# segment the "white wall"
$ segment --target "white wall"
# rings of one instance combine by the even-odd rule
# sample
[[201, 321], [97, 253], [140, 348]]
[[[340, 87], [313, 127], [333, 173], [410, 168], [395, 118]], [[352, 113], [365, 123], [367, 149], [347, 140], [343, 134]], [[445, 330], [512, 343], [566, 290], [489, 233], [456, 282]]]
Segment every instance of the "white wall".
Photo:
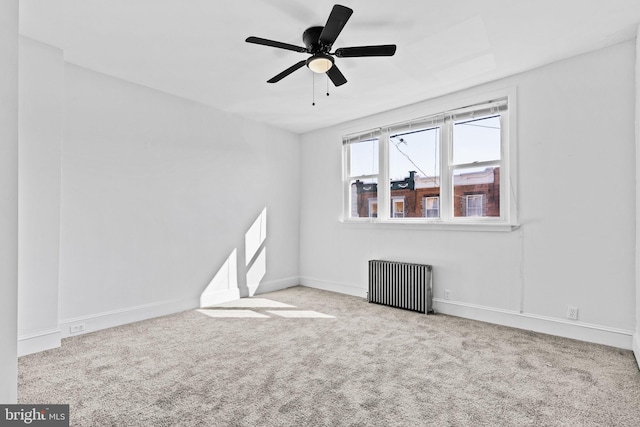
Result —
[[61, 152], [64, 103], [64, 68], [62, 50], [26, 38], [20, 37], [19, 120], [19, 225], [18, 356], [60, 346], [60, 331], [58, 327], [58, 285]]
[[[192, 102], [69, 64], [65, 69], [65, 105], [61, 203], [59, 316], [63, 336], [69, 335], [69, 326], [82, 324], [86, 331], [197, 306], [206, 288], [209, 303], [244, 293], [280, 288], [297, 284], [298, 271], [299, 185], [299, 136], [253, 122]], [[263, 239], [247, 254], [247, 242], [256, 240], [247, 234], [258, 218], [265, 218], [266, 229], [259, 234]], [[237, 265], [237, 280], [212, 280], [228, 270], [229, 265]]]
[[0, 77], [0, 140], [0, 291], [2, 295], [0, 299], [0, 370], [0, 403], [15, 403], [17, 399], [17, 301], [18, 267], [18, 50], [18, 0], [0, 1]]
[[[634, 81], [634, 43], [629, 42], [569, 59], [470, 90], [304, 135], [302, 146], [301, 255], [300, 267], [303, 284], [364, 296], [367, 284], [367, 260], [375, 258], [434, 264], [436, 310], [442, 312], [629, 348], [635, 324], [634, 273], [635, 224]], [[439, 106], [459, 101], [461, 107], [469, 97], [513, 87], [517, 90], [518, 203], [521, 228], [511, 232], [461, 231], [440, 231], [402, 227], [339, 223], [342, 210], [341, 138], [343, 134], [422, 116], [438, 110]], [[567, 305], [579, 306], [579, 321], [566, 320]], [[443, 289], [451, 290], [452, 300], [443, 300]]]

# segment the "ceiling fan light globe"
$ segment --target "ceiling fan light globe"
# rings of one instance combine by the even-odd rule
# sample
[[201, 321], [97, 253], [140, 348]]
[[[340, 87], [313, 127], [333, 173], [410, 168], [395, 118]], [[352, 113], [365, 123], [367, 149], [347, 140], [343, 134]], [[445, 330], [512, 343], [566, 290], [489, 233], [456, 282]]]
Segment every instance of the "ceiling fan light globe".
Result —
[[332, 67], [334, 62], [332, 57], [322, 54], [316, 54], [310, 58], [307, 62], [307, 67], [312, 71], [316, 73], [325, 73]]

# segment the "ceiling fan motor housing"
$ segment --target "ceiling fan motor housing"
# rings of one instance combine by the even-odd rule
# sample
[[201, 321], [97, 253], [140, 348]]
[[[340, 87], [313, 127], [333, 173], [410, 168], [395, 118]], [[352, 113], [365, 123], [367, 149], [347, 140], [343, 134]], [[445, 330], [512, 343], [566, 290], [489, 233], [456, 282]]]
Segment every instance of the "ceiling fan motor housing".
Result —
[[304, 31], [302, 38], [308, 52], [313, 54], [318, 52], [327, 53], [331, 46], [325, 46], [320, 43], [319, 39], [324, 27], [320, 26], [311, 27]]

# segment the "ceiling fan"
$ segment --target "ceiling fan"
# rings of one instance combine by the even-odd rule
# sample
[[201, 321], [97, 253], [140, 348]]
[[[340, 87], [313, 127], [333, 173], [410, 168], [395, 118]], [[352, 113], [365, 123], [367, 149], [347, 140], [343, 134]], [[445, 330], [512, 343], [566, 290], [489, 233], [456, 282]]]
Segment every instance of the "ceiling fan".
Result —
[[316, 73], [325, 73], [336, 87], [345, 84], [347, 80], [335, 64], [334, 56], [339, 58], [352, 57], [393, 56], [396, 50], [396, 45], [382, 45], [339, 48], [331, 52], [332, 46], [353, 12], [350, 8], [335, 4], [325, 25], [311, 27], [304, 31], [302, 39], [306, 47], [302, 47], [294, 45], [252, 36], [247, 38], [246, 42], [284, 49], [302, 53], [307, 53], [312, 55], [305, 60], [300, 61], [267, 81], [269, 83], [275, 83], [279, 81], [305, 65], [312, 71]]

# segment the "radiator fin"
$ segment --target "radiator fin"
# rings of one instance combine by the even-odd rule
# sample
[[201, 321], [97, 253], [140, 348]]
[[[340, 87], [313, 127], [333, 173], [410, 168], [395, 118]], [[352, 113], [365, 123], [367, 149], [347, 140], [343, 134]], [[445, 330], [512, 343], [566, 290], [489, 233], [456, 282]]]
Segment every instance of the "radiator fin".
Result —
[[432, 305], [433, 278], [431, 265], [379, 260], [369, 260], [369, 276], [368, 301], [374, 303], [425, 313], [433, 312]]

